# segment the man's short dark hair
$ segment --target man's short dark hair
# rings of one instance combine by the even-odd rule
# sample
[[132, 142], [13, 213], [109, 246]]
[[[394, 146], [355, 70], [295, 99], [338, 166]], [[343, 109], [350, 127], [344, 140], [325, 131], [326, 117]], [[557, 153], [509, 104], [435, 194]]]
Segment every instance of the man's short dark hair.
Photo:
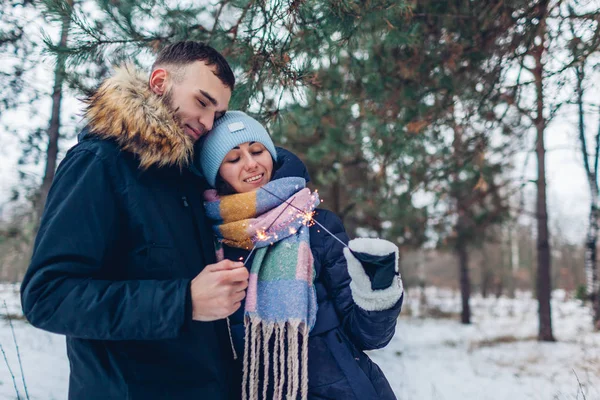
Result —
[[197, 61], [204, 61], [207, 65], [216, 67], [216, 76], [228, 87], [233, 91], [235, 84], [235, 78], [230, 66], [224, 57], [216, 50], [210, 46], [202, 42], [192, 41], [181, 41], [165, 46], [159, 53], [152, 67], [153, 70], [161, 66], [167, 66], [182, 67]]

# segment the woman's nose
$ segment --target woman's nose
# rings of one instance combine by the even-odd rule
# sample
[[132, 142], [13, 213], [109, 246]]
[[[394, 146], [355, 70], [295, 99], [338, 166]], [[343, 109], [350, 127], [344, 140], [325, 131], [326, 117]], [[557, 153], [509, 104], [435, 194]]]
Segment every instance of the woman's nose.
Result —
[[257, 164], [256, 160], [249, 154], [249, 153], [245, 155], [245, 165], [246, 169], [252, 169], [256, 168]]

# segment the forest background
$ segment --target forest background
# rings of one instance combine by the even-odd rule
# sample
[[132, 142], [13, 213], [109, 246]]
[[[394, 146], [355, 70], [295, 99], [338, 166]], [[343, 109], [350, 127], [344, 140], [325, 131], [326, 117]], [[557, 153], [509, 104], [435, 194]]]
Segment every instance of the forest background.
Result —
[[460, 322], [471, 323], [470, 298], [476, 292], [486, 296], [514, 296], [519, 290], [533, 292], [538, 302], [538, 341], [554, 341], [550, 306], [553, 289], [562, 289], [589, 307], [595, 329], [600, 329], [600, 287], [596, 252], [598, 231], [598, 159], [600, 140], [600, 14], [597, 0], [507, 1], [471, 1], [235, 0], [215, 1], [53, 0], [47, 1], [5, 0], [0, 9], [0, 280], [19, 283], [26, 269], [41, 212], [57, 166], [83, 126], [81, 101], [111, 74], [114, 65], [128, 61], [147, 71], [157, 51], [168, 43], [183, 39], [203, 40], [221, 51], [233, 66], [238, 83], [229, 108], [247, 110], [265, 123], [278, 144], [297, 153], [305, 162], [325, 206], [341, 216], [351, 236], [379, 236], [393, 241], [402, 249], [401, 272], [407, 288], [448, 287], [461, 292]]

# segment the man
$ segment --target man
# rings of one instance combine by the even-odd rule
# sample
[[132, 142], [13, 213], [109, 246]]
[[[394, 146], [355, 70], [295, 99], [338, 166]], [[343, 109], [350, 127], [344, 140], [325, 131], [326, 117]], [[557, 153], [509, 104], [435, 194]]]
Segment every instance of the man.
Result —
[[229, 65], [217, 51], [201, 43], [187, 41], [167, 46], [158, 56], [148, 80], [127, 68], [118, 69], [88, 101], [86, 113], [88, 125], [81, 141], [69, 151], [59, 167], [49, 194], [30, 265], [21, 288], [23, 309], [26, 317], [35, 327], [66, 335], [70, 368], [69, 399], [226, 399], [231, 389], [227, 377], [228, 364], [233, 357], [225, 318], [237, 309], [245, 295], [248, 273], [240, 262], [223, 261], [215, 264], [212, 233], [205, 219], [202, 194], [206, 182], [188, 169], [194, 143], [212, 127], [214, 120], [226, 112], [235, 80]]

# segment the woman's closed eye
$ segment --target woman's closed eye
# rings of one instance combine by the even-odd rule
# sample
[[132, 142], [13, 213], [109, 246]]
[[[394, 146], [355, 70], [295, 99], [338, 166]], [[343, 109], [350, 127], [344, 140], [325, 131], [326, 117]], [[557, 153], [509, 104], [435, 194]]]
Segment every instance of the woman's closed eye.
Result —
[[262, 154], [264, 150], [262, 149], [258, 150], [255, 150], [251, 152], [253, 156], [254, 155], [258, 155]]
[[238, 157], [226, 160], [226, 162], [231, 163], [233, 164], [238, 162], [240, 159], [239, 155]]

